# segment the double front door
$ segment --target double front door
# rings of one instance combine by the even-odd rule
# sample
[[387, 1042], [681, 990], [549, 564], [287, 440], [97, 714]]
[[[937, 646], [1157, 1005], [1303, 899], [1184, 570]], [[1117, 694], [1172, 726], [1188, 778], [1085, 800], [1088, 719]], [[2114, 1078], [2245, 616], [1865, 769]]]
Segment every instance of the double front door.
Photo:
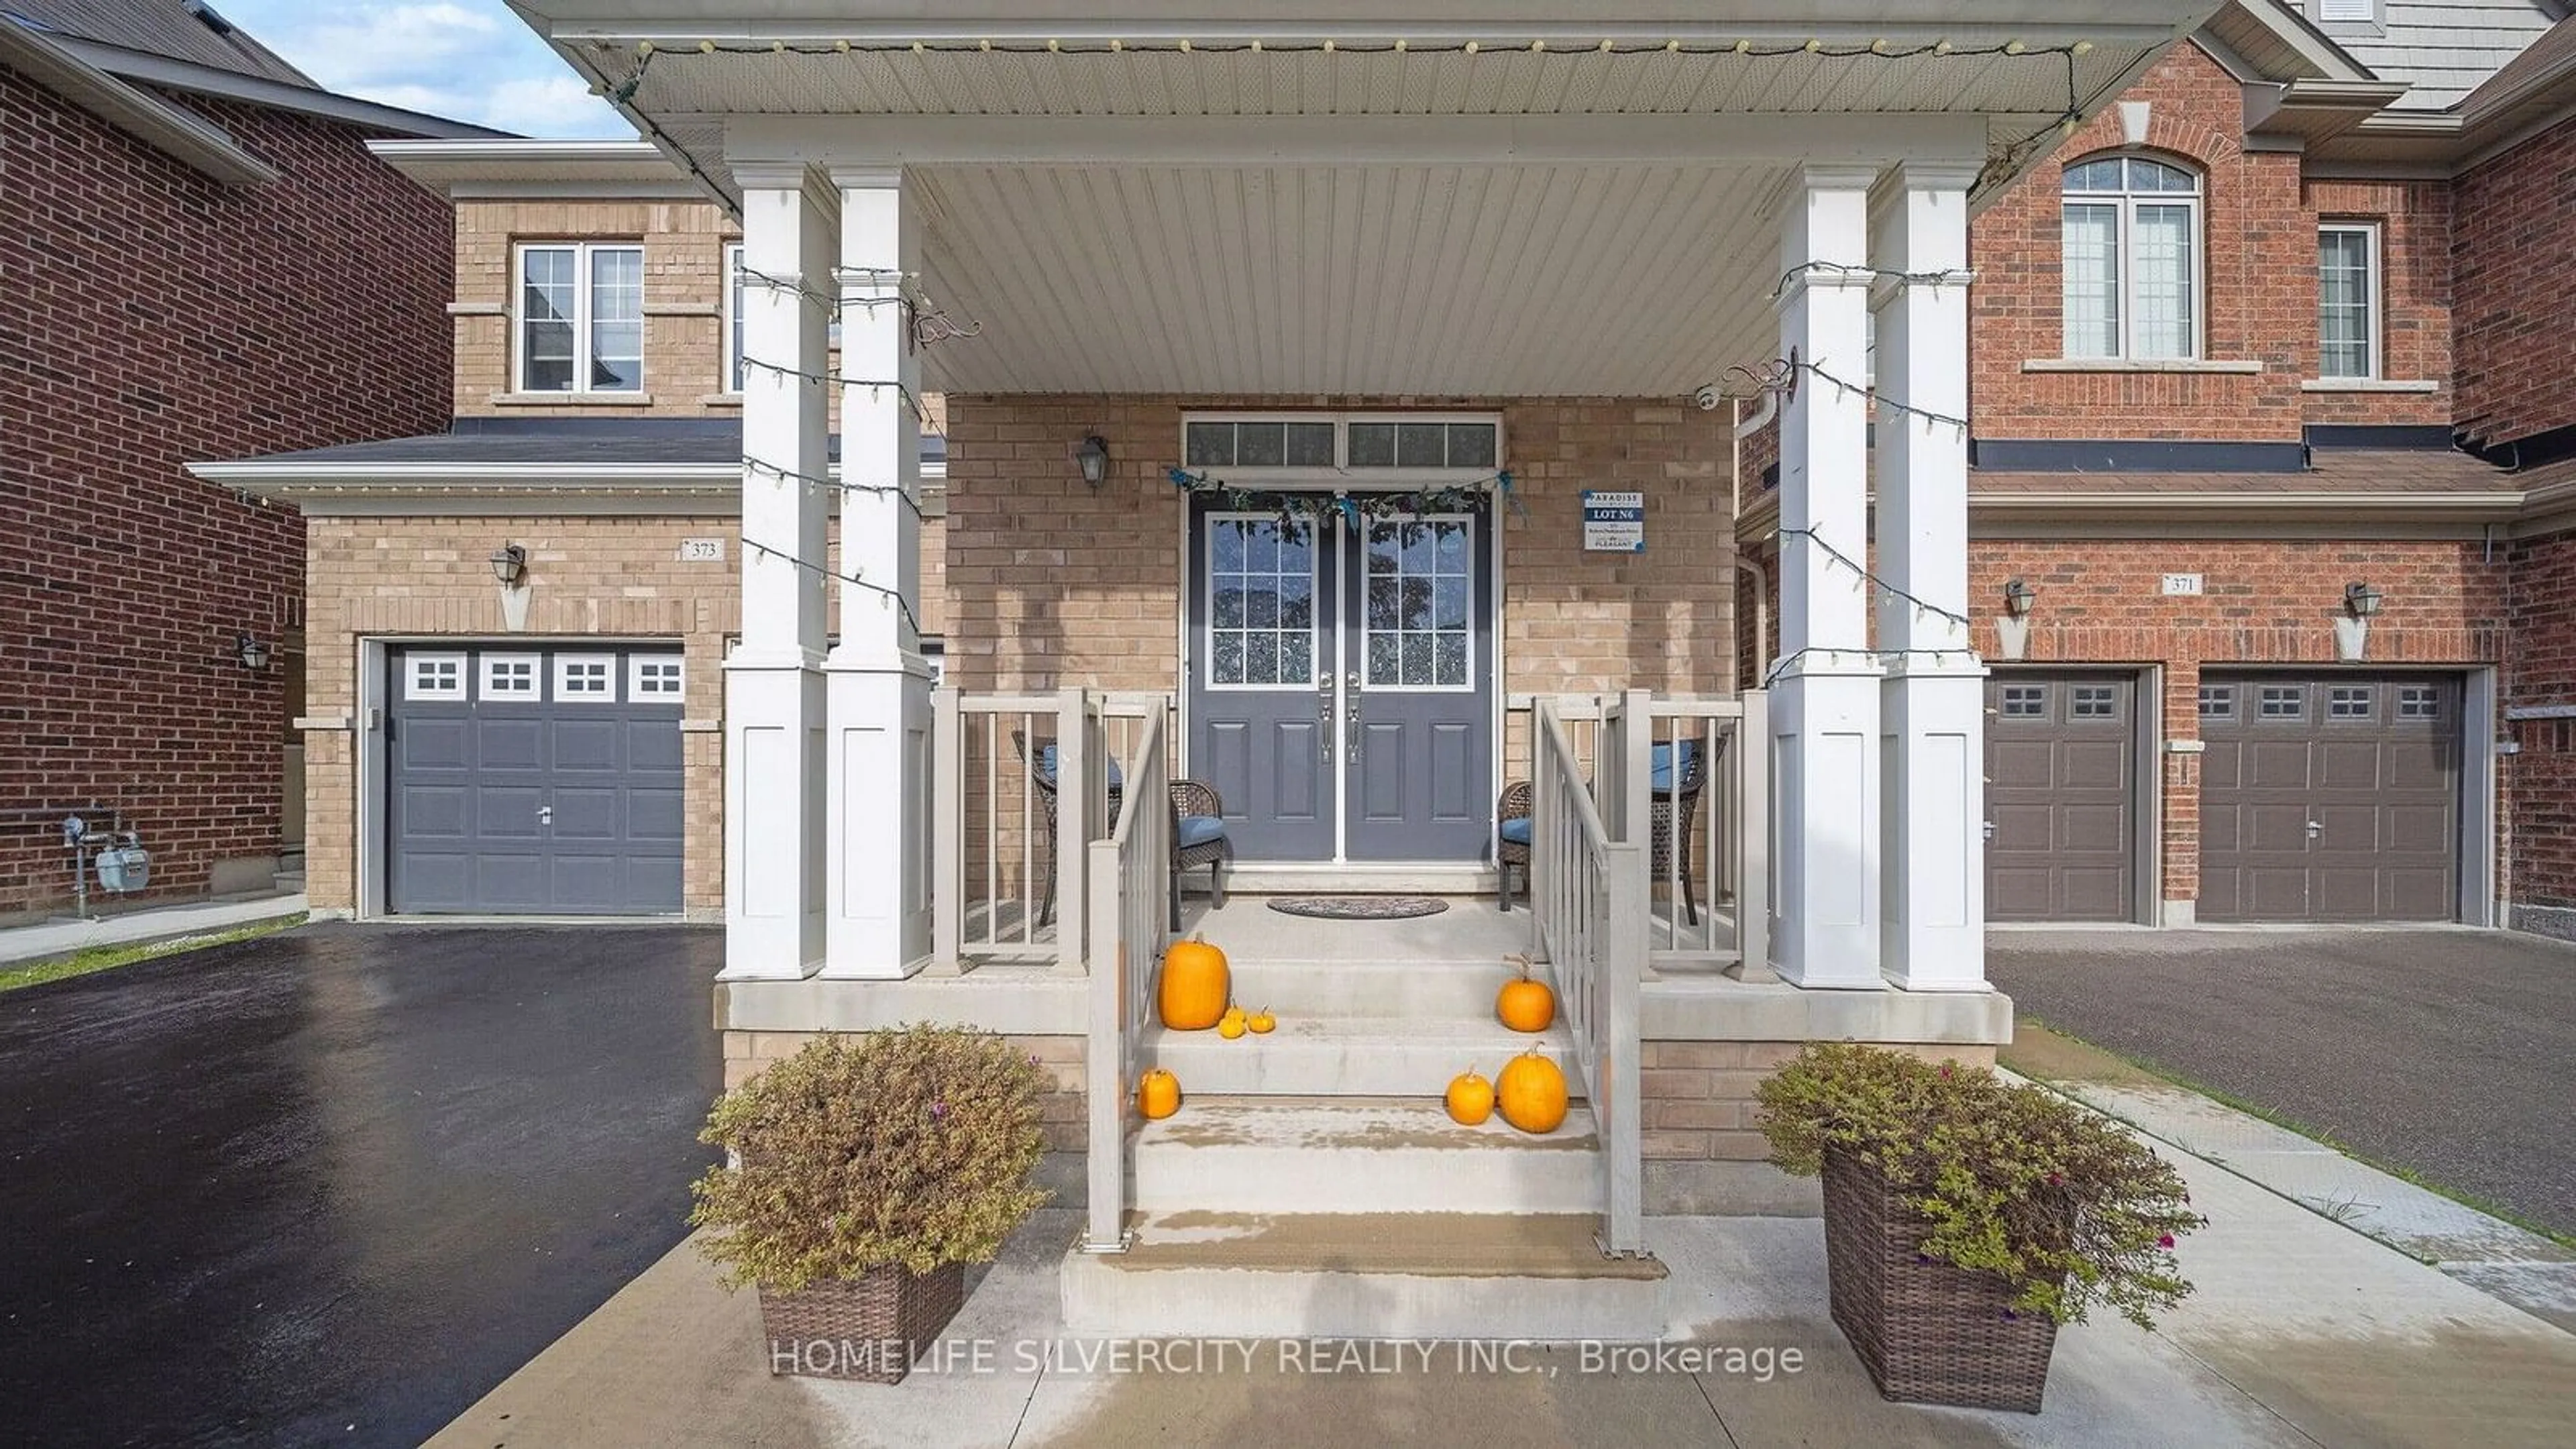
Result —
[[1237, 858], [1249, 861], [1473, 861], [1485, 854], [1491, 830], [1494, 710], [1491, 512], [1399, 515], [1324, 499], [1321, 509], [1241, 510], [1207, 497], [1194, 501], [1190, 553], [1189, 772], [1218, 788]]

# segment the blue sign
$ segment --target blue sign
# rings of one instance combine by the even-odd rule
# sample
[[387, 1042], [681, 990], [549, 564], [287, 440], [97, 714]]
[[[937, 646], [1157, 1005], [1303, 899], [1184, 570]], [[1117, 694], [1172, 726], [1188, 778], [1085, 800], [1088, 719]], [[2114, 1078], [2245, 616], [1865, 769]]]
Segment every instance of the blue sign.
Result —
[[1637, 553], [1645, 550], [1645, 508], [1643, 492], [1585, 490], [1582, 495], [1583, 513], [1583, 546], [1586, 551]]

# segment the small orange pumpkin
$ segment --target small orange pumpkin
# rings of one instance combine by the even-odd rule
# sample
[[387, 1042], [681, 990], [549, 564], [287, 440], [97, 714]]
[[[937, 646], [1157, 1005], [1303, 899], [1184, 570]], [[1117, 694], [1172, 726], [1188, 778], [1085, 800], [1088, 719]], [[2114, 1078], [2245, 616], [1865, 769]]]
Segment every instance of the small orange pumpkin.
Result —
[[1180, 1104], [1181, 1094], [1177, 1078], [1169, 1071], [1158, 1067], [1147, 1070], [1140, 1079], [1138, 1091], [1139, 1110], [1146, 1119], [1158, 1120], [1173, 1115]]
[[1552, 990], [1543, 982], [1531, 979], [1529, 961], [1524, 956], [1520, 961], [1520, 976], [1503, 986], [1498, 994], [1496, 1009], [1499, 1020], [1512, 1030], [1525, 1033], [1543, 1032], [1552, 1024], [1555, 1013], [1555, 1002]]
[[1225, 952], [1195, 935], [1188, 939], [1174, 942], [1164, 954], [1158, 987], [1158, 1008], [1163, 1025], [1172, 1030], [1202, 1030], [1217, 1024], [1226, 1011], [1230, 994], [1230, 974]]
[[1253, 1034], [1267, 1034], [1275, 1029], [1276, 1019], [1269, 1009], [1265, 1007], [1248, 1017], [1247, 1026]]
[[1499, 1074], [1495, 1092], [1499, 1111], [1506, 1121], [1523, 1132], [1541, 1135], [1561, 1126], [1568, 1113], [1568, 1089], [1562, 1070], [1554, 1061], [1533, 1050], [1511, 1060]]
[[1494, 1085], [1471, 1069], [1452, 1080], [1445, 1093], [1445, 1105], [1449, 1116], [1458, 1123], [1471, 1126], [1483, 1124], [1491, 1115], [1495, 1105]]
[[1218, 1021], [1217, 1030], [1221, 1037], [1230, 1040], [1241, 1039], [1248, 1031], [1248, 1018], [1238, 1009], [1231, 1009]]

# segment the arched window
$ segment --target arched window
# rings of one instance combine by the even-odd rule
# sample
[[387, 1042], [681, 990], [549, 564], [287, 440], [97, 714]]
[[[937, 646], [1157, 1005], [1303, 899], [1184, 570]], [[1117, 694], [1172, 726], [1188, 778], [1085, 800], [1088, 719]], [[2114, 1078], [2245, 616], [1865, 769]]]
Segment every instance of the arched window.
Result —
[[2071, 358], [2184, 359], [2198, 356], [2201, 180], [2197, 174], [2168, 163], [2139, 156], [2105, 156], [2067, 166], [2063, 182], [2063, 281], [2064, 355]]

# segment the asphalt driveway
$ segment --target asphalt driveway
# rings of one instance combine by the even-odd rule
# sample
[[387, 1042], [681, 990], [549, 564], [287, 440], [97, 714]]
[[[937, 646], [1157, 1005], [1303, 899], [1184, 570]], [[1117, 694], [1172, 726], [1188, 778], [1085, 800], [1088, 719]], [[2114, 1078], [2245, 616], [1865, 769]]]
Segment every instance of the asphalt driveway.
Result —
[[2434, 1183], [2485, 1198], [2561, 1233], [2576, 1233], [2576, 1122], [2569, 1073], [2576, 1060], [2576, 946], [2513, 933], [2448, 930], [1990, 932], [1989, 975], [2026, 1016], [2263, 1108], [2387, 1166], [2414, 1170]]
[[402, 928], [319, 926], [0, 995], [0, 1443], [415, 1445], [600, 1304], [683, 1237], [688, 1182], [711, 1158], [694, 1136], [722, 1076], [708, 989], [721, 960], [720, 932], [680, 927]]

